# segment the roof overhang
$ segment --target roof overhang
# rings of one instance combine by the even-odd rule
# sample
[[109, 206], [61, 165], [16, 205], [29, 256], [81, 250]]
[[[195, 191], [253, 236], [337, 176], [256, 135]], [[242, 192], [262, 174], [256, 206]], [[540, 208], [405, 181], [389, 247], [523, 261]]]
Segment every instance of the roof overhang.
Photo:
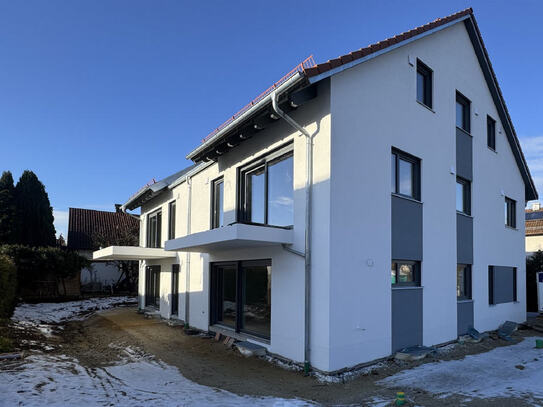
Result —
[[[257, 132], [261, 130], [278, 119], [271, 111], [271, 101], [273, 92], [268, 94], [214, 134], [186, 156], [186, 158], [195, 162], [208, 161], [216, 161], [218, 157], [239, 144], [244, 140], [251, 137]], [[296, 72], [275, 89], [276, 93], [282, 96], [280, 102], [282, 106], [287, 112], [298, 106], [295, 103], [287, 97], [288, 93], [299, 89], [307, 84], [306, 75], [299, 71]], [[298, 99], [300, 104], [315, 96], [310, 92]]]
[[147, 248], [136, 246], [110, 246], [93, 252], [93, 260], [104, 260], [108, 261], [121, 260], [155, 260], [171, 258], [175, 258], [176, 254], [173, 252], [168, 252], [161, 248]]
[[234, 224], [202, 232], [196, 233], [183, 237], [167, 241], [164, 248], [168, 251], [175, 251], [192, 252], [209, 253], [217, 251], [250, 248], [261, 247], [285, 244], [292, 244], [294, 236], [292, 229], [236, 223]]

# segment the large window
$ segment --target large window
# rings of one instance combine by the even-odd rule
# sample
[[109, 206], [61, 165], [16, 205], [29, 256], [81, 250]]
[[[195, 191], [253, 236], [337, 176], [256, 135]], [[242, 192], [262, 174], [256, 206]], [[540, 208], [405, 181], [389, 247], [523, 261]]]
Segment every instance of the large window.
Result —
[[506, 226], [513, 228], [516, 228], [516, 201], [510, 198], [506, 197], [505, 198], [505, 207], [504, 205], [505, 213], [505, 222]]
[[427, 107], [432, 108], [432, 70], [427, 66], [419, 60], [417, 58], [417, 101], [427, 106]]
[[456, 210], [461, 213], [468, 215], [472, 214], [471, 213], [471, 199], [470, 182], [460, 177], [457, 177], [456, 184]]
[[496, 150], [496, 134], [495, 136], [496, 128], [496, 121], [489, 116], [487, 115], [487, 146], [493, 150]]
[[393, 260], [391, 264], [391, 282], [393, 286], [400, 286], [404, 285], [409, 286], [420, 286], [420, 262], [409, 261]]
[[420, 198], [420, 160], [410, 155], [395, 149], [393, 149], [391, 157], [391, 182], [392, 192], [398, 194], [410, 197], [419, 200]]
[[240, 219], [245, 222], [278, 226], [293, 226], [293, 201], [294, 197], [293, 184], [293, 152], [282, 150], [242, 169], [240, 173], [241, 182], [240, 201]]
[[162, 233], [161, 235], [162, 223], [162, 214], [161, 210], [160, 210], [148, 215], [147, 226], [147, 247], [152, 248], [157, 248], [161, 247], [162, 243], [161, 239]]
[[175, 234], [176, 212], [176, 203], [177, 202], [173, 201], [169, 203], [168, 214], [168, 239], [175, 239]]
[[466, 132], [470, 133], [470, 102], [468, 99], [458, 92], [457, 91], [456, 98], [456, 127], [460, 128]]
[[224, 226], [224, 211], [223, 207], [224, 197], [224, 183], [222, 178], [215, 180], [212, 184], [212, 203], [211, 224], [211, 228], [216, 228]]
[[211, 303], [212, 307], [211, 324], [219, 324], [233, 329], [237, 332], [242, 332], [265, 338], [270, 338], [271, 310], [271, 260], [252, 260], [248, 261], [217, 263], [212, 264], [211, 288], [212, 296]]
[[462, 300], [471, 299], [472, 295], [471, 290], [471, 265], [459, 264], [457, 266], [457, 299]]

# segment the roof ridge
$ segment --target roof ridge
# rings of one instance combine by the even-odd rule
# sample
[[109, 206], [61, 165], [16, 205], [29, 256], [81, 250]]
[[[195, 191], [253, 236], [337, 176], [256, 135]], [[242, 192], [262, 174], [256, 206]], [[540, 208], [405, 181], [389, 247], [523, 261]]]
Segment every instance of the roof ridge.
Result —
[[472, 14], [474, 10], [470, 7], [465, 9], [444, 17], [438, 18], [430, 22], [377, 42], [348, 53], [318, 64], [316, 66], [303, 69], [305, 73], [309, 78], [326, 72], [337, 67], [364, 57], [395, 44], [406, 40], [412, 37], [453, 21], [461, 17]]

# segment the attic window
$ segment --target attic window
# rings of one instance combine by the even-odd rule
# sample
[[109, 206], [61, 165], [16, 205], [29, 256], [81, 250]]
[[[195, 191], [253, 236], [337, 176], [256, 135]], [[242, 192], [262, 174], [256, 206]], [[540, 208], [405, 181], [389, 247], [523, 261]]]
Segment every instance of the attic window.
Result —
[[417, 58], [417, 101], [421, 103], [430, 108], [432, 108], [432, 70], [427, 66], [419, 60]]

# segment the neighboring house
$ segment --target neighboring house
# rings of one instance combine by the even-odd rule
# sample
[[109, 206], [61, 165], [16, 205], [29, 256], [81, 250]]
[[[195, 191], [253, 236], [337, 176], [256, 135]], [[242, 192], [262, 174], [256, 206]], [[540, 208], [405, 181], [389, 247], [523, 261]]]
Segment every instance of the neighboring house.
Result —
[[538, 197], [471, 8], [322, 64], [303, 63], [208, 136], [188, 157], [196, 165], [152, 185], [143, 187], [122, 206], [125, 211], [141, 208], [140, 248], [109, 247], [94, 253], [94, 259], [140, 259], [139, 308], [157, 309], [164, 318], [177, 318], [194, 327], [248, 340], [266, 347], [269, 352], [329, 373], [385, 357], [406, 346], [443, 344], [466, 332], [470, 324], [481, 331], [494, 330], [506, 320], [525, 321], [525, 281], [524, 222], [519, 222], [526, 202]]
[[[92, 252], [99, 248], [99, 241], [105, 241], [113, 244], [119, 241], [130, 240], [130, 233], [134, 242], [138, 241], [139, 225], [139, 219], [123, 212], [117, 207], [115, 212], [102, 211], [78, 208], [69, 208], [68, 240], [67, 245], [68, 249], [74, 250], [88, 259], [92, 259]], [[93, 261], [90, 268], [86, 268], [81, 271], [81, 291], [97, 292], [109, 289], [118, 282], [121, 276], [116, 262], [98, 261]]]
[[531, 208], [525, 211], [525, 222], [526, 244], [526, 256], [530, 256], [539, 250], [543, 250], [543, 210], [541, 208], [539, 203], [534, 203]]

